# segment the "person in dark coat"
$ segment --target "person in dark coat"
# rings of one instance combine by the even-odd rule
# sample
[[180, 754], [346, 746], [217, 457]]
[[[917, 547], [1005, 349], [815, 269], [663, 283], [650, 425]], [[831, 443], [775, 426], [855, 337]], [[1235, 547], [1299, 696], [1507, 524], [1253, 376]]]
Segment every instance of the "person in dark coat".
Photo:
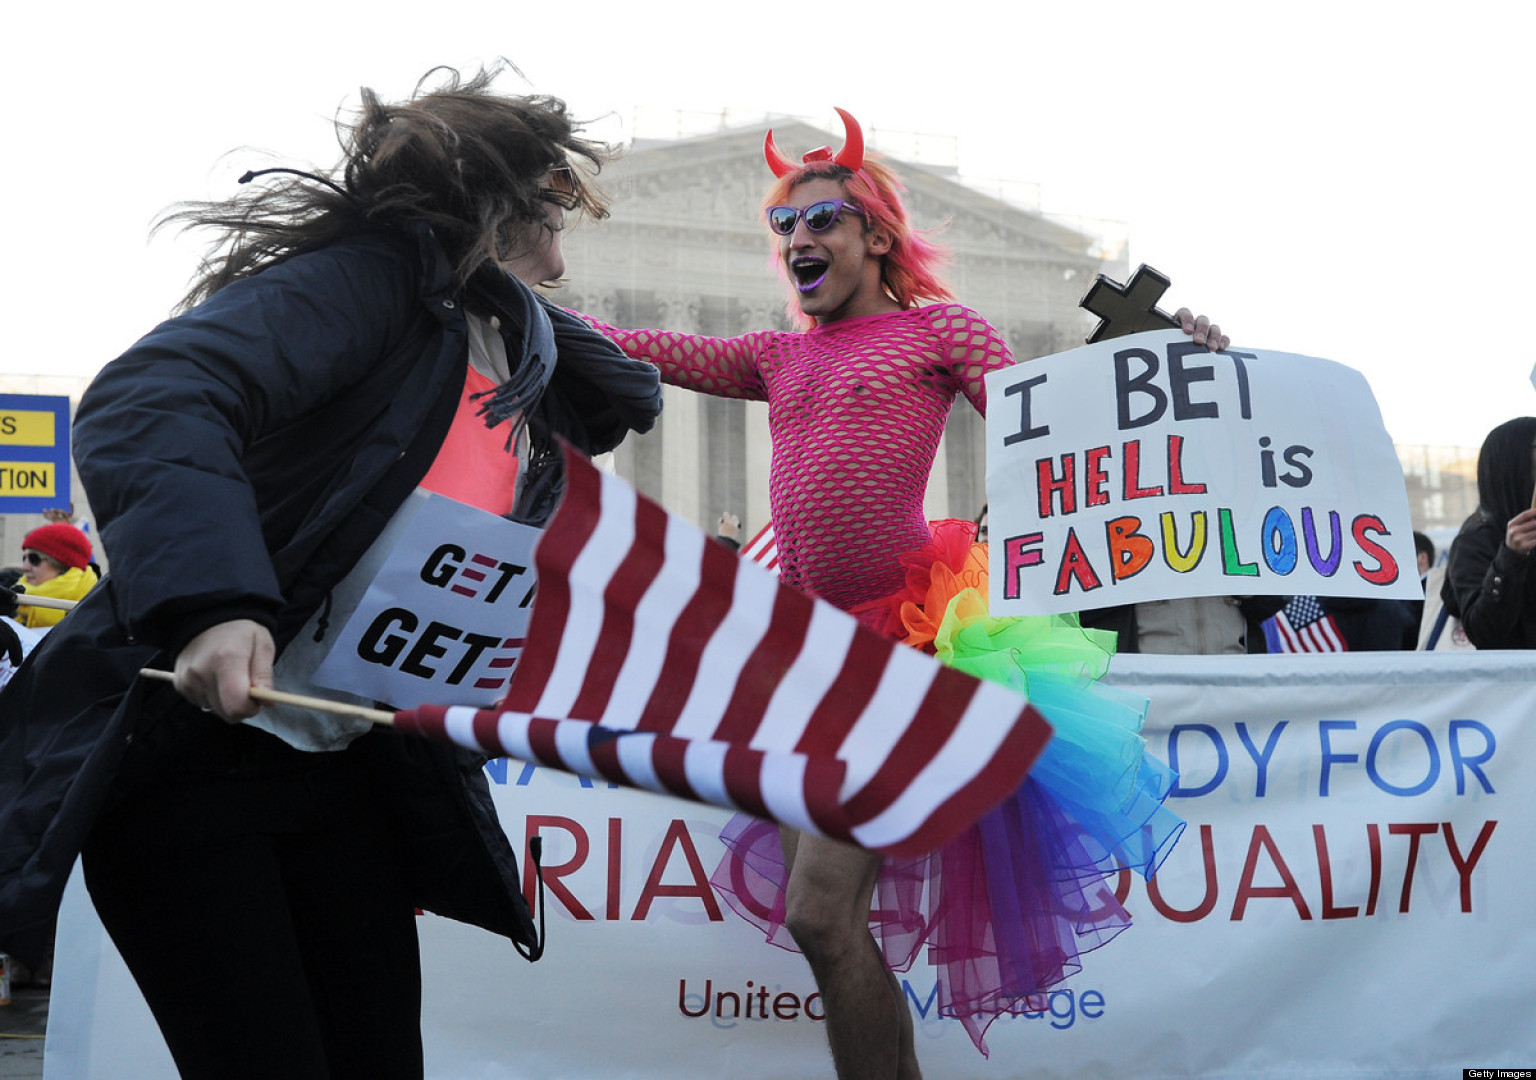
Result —
[[[367, 89], [331, 176], [280, 170], [225, 202], [182, 206], [171, 222], [216, 229], [220, 240], [179, 315], [158, 326], [101, 372], [78, 407], [73, 446], [112, 572], [30, 656], [0, 696], [0, 949], [36, 964], [77, 852], [95, 905], [148, 1001], [183, 1077], [421, 1077], [416, 907], [473, 923], [509, 938], [531, 960], [543, 949], [520, 889], [515, 852], [498, 825], [479, 758], [453, 748], [383, 732], [332, 731], [334, 747], [315, 750], [278, 725], [260, 729], [251, 688], [271, 685], [273, 665], [433, 467], [447, 436], [470, 420], [504, 432], [473, 466], [511, 479], [506, 455], [519, 448], [510, 517], [540, 525], [561, 495], [558, 437], [593, 455], [652, 425], [661, 407], [658, 377], [527, 287], [563, 275], [560, 239], [567, 211], [606, 212], [591, 180], [606, 152], [583, 138], [559, 99], [498, 94], [492, 70], [467, 79], [440, 69], [408, 101], [388, 105]], [[174, 670], [174, 686], [138, 677], [144, 666]], [[488, 370], [489, 392], [470, 391]]]
[[1415, 637], [1420, 613], [1412, 601], [1394, 599], [1322, 596], [1318, 598], [1324, 612], [1332, 616], [1349, 652], [1402, 650], [1407, 640]]
[[1479, 505], [1451, 543], [1441, 595], [1448, 613], [1459, 618], [1468, 639], [1479, 649], [1536, 649], [1536, 573], [1532, 573], [1532, 559], [1536, 546], [1536, 509], [1532, 509], [1536, 483], [1536, 417], [1520, 417], [1497, 426], [1487, 435], [1480, 451], [1477, 469]]

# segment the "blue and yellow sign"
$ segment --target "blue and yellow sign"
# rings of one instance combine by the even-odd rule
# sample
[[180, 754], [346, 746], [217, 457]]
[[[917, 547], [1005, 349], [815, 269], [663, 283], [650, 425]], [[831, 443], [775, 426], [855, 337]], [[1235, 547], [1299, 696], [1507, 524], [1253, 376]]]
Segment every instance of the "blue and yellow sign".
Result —
[[69, 399], [63, 396], [11, 395], [0, 393], [0, 513], [36, 513], [53, 508], [67, 508], [71, 500], [70, 484]]

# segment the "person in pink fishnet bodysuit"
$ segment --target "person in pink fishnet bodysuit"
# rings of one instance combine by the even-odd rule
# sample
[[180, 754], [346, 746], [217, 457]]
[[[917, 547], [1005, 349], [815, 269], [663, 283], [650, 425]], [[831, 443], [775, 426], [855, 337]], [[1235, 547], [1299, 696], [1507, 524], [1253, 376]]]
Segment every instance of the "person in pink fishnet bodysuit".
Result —
[[1006, 344], [981, 316], [961, 304], [943, 303], [820, 322], [805, 333], [764, 331], [724, 340], [663, 331], [604, 329], [631, 356], [656, 362], [667, 383], [718, 396], [767, 401], [773, 452], [768, 495], [783, 581], [847, 610], [900, 589], [903, 571], [896, 555], [926, 545], [930, 531], [923, 510], [924, 493], [948, 413], [957, 393], [985, 414], [984, 374], [1014, 362]]
[[[845, 610], [895, 594], [903, 585], [902, 553], [921, 549], [931, 540], [922, 500], [947, 416], [958, 393], [985, 415], [985, 374], [1014, 362], [1007, 344], [979, 314], [956, 301], [937, 273], [943, 252], [909, 225], [896, 176], [878, 161], [866, 160], [857, 123], [840, 109], [849, 139], [836, 155], [822, 147], [796, 165], [780, 156], [770, 134], [764, 147], [777, 180], [764, 203], [805, 332], [760, 331], [729, 339], [649, 329], [622, 330], [595, 323], [630, 356], [656, 363], [665, 382], [712, 395], [768, 402], [772, 445], [769, 499], [783, 580]], [[919, 1078], [910, 1013], [869, 927], [872, 896], [882, 857], [842, 842], [782, 829], [786, 877], [784, 926], [807, 959], [823, 1000], [827, 1036], [838, 1078]], [[1214, 349], [1226, 345], [1218, 328], [1180, 309], [1181, 326]]]

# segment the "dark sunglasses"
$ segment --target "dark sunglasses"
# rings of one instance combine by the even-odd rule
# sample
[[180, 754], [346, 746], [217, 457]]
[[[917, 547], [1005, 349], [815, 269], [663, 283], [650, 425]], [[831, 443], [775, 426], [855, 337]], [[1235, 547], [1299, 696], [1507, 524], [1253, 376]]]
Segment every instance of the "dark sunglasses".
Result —
[[787, 236], [793, 233], [799, 220], [803, 217], [807, 228], [814, 233], [820, 233], [832, 227], [844, 210], [863, 216], [862, 210], [841, 199], [829, 199], [814, 203], [802, 210], [791, 206], [779, 205], [768, 208], [766, 214], [770, 228], [774, 233]]
[[45, 560], [46, 557], [34, 551], [24, 552], [22, 558], [24, 562], [33, 567], [41, 566]]

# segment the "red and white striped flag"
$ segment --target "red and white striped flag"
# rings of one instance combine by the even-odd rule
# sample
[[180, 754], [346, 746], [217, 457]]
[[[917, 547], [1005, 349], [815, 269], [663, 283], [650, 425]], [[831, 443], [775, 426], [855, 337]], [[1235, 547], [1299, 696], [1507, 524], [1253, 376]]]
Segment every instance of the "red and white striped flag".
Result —
[[772, 523], [770, 520], [742, 549], [740, 553], [741, 557], [757, 563], [774, 573], [778, 573], [778, 552]]
[[1002, 686], [973, 678], [862, 627], [848, 614], [790, 588], [567, 449], [568, 492], [535, 552], [539, 587], [524, 652], [501, 711], [428, 705], [396, 715], [397, 726], [486, 751], [738, 810], [889, 854], [931, 851], [995, 805], [1019, 785], [1050, 737], [1050, 727], [1022, 697]]

